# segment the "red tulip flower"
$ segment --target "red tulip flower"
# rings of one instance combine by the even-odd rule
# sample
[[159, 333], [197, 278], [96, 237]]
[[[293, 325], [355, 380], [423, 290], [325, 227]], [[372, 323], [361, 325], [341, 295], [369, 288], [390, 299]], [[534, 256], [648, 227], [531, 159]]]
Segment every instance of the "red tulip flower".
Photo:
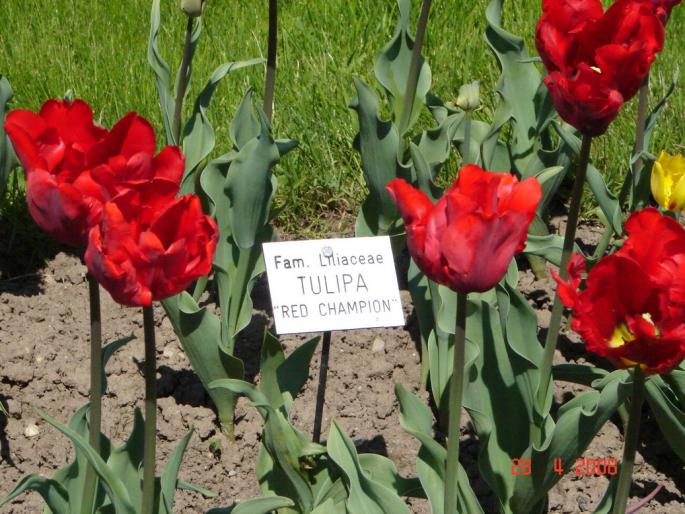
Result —
[[668, 4], [673, 4], [673, 0], [618, 0], [604, 13], [600, 0], [543, 0], [543, 14], [536, 29], [536, 46], [549, 73], [545, 81], [557, 111], [564, 120], [586, 135], [596, 136], [605, 132], [611, 122], [618, 114], [623, 104], [635, 95], [657, 54], [663, 47], [664, 28], [658, 12]]
[[621, 369], [639, 364], [646, 373], [668, 373], [685, 358], [685, 231], [673, 220], [660, 214], [653, 208], [632, 214], [626, 225], [628, 236], [624, 245], [618, 252], [604, 258], [588, 273], [583, 290], [578, 292], [586, 262], [580, 255], [574, 255], [568, 267], [569, 279], [564, 281], [554, 273], [562, 302], [573, 311], [572, 328], [582, 336], [588, 350], [608, 359]]
[[127, 114], [110, 132], [94, 125], [92, 110], [83, 100], [66, 101], [48, 100], [37, 114], [24, 110], [12, 111], [6, 118], [5, 129], [26, 172], [27, 180], [27, 200], [29, 211], [38, 225], [61, 242], [78, 247], [86, 247], [88, 231], [101, 219], [102, 204], [128, 188], [134, 188], [151, 180], [164, 181], [164, 190], [176, 187], [171, 197], [175, 196], [184, 169], [183, 157], [177, 148], [169, 147], [153, 158], [156, 144], [153, 129], [147, 121], [134, 113]]
[[434, 206], [426, 195], [401, 179], [395, 179], [386, 187], [397, 204], [405, 225], [409, 250], [419, 268], [431, 279], [461, 293], [482, 292], [494, 287], [503, 277], [514, 254], [523, 249], [529, 225], [534, 217], [541, 194], [540, 184], [532, 177], [519, 182], [512, 174], [485, 171], [476, 165], [469, 165], [461, 168], [457, 180]]
[[664, 24], [665, 25], [669, 18], [672, 10], [676, 5], [680, 4], [682, 0], [641, 0], [644, 2], [648, 3], [655, 13]]
[[203, 213], [199, 198], [194, 195], [187, 195], [171, 201], [159, 194], [151, 187], [144, 191], [127, 191], [104, 205], [102, 222], [91, 230], [85, 260], [89, 271], [103, 287], [109, 291], [115, 301], [128, 306], [149, 306], [152, 301], [161, 300], [182, 292], [196, 279], [210, 273], [218, 234], [216, 223]]
[[685, 321], [685, 259], [685, 230], [677, 221], [670, 217], [662, 214], [656, 209], [650, 207], [632, 215], [626, 223], [625, 228], [627, 238], [619, 252], [637, 261], [648, 274], [653, 281], [666, 291], [666, 296], [671, 307], [682, 309], [682, 317]]

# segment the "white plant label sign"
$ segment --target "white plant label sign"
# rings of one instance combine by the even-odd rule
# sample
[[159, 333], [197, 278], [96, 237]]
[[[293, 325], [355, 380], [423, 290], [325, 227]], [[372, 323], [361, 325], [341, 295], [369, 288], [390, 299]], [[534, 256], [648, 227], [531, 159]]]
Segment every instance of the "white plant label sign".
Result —
[[263, 243], [263, 249], [277, 334], [313, 332], [380, 327], [402, 326], [405, 324], [389, 236]]

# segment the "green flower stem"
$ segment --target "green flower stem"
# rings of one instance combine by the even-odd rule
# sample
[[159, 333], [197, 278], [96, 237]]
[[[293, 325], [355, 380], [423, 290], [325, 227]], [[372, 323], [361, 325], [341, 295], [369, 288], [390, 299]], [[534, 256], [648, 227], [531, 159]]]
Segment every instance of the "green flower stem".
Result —
[[[99, 285], [92, 275], [88, 272], [87, 277], [89, 292], [90, 314], [90, 407], [89, 430], [89, 445], [99, 454], [100, 452], [100, 443], [102, 408], [102, 348], [101, 317]], [[93, 513], [97, 482], [97, 474], [91, 465], [87, 465], [80, 514], [89, 514]]]
[[[592, 137], [585, 135], [582, 142], [568, 216], [563, 245], [559, 274], [563, 280], [567, 278], [567, 266], [573, 252], [576, 230], [579, 217], [583, 191], [589, 160]], [[549, 326], [545, 343], [542, 364], [540, 371], [540, 380], [537, 392], [537, 404], [542, 414], [547, 412], [546, 403], [551, 382], [552, 365], [563, 314], [563, 305], [557, 292], [554, 301]]]
[[417, 86], [418, 77], [420, 69], [420, 63], [421, 51], [432, 0], [423, 0], [420, 14], [417, 26], [417, 30], [411, 57], [410, 66], [407, 81], [407, 87], [405, 92], [404, 107], [401, 120], [399, 120], [399, 127], [400, 135], [404, 134], [404, 131], [408, 128], [411, 118]]
[[181, 130], [181, 125], [182, 109], [187, 86], [188, 70], [191, 58], [191, 45], [193, 26], [193, 17], [188, 17], [186, 29], [184, 46], [181, 66], [179, 71], [178, 86], [175, 102], [175, 106], [173, 124], [173, 134], [176, 144], [180, 146]]
[[470, 154], [471, 130], [472, 121], [471, 118], [471, 111], [465, 111], [464, 124], [464, 140], [462, 148], [463, 150], [463, 159], [462, 166], [470, 164], [469, 156]]
[[613, 237], [614, 232], [612, 227], [610, 223], [605, 229], [601, 239], [598, 244], [592, 257], [592, 261], [596, 261], [603, 257]]
[[645, 149], [645, 125], [648, 112], [649, 94], [649, 75], [647, 75], [643, 81], [639, 90], [638, 109], [636, 125], [636, 138], [633, 153], [633, 162], [631, 167], [632, 187], [632, 194], [631, 211], [638, 207], [637, 202], [637, 195], [639, 186], [643, 179], [641, 175], [641, 168], [643, 163], [642, 159], [635, 159], [636, 156], [642, 153]]
[[265, 84], [263, 109], [268, 118], [271, 122], [273, 110], [276, 71], [277, 45], [277, 0], [269, 0], [268, 42], [267, 59], [267, 66]]
[[639, 365], [634, 368], [633, 379], [633, 388], [630, 406], [629, 420], [625, 435], [624, 452], [616, 491], [613, 505], [614, 509], [613, 514], [625, 514], [626, 510], [634, 465], [636, 449], [638, 444], [641, 413], [642, 406], [644, 399], [644, 390], [645, 376]]
[[325, 402], [325, 391], [326, 387], [329, 362], [331, 335], [331, 331], [325, 331], [323, 335], [319, 375], [319, 382], [317, 392], [313, 433], [313, 440], [316, 444], [320, 442], [323, 414], [323, 410]]
[[155, 338], [154, 315], [152, 306], [143, 307], [145, 358], [144, 366], [145, 384], [145, 403], [144, 408], [145, 416], [144, 439], [143, 484], [142, 510], [140, 514], [153, 514], [154, 510], [155, 488], [156, 434], [156, 351]]
[[201, 277], [196, 281], [194, 286], [192, 295], [195, 302], [199, 302], [202, 295], [205, 291], [208, 283], [208, 275], [206, 275]]
[[449, 420], [448, 431], [444, 505], [444, 514], [457, 514], [458, 469], [460, 425], [463, 394], [466, 326], [467, 293], [457, 293], [457, 310], [454, 345], [453, 367], [450, 385], [449, 408]]
[[[634, 200], [638, 185], [644, 180], [639, 176], [641, 160], [634, 159], [636, 155], [642, 153], [645, 149], [645, 129], [648, 112], [649, 94], [649, 74], [642, 83], [639, 92], [637, 117], [636, 120], [636, 138], [631, 160], [635, 160], [631, 166], [631, 175], [627, 177], [622, 186], [618, 196], [619, 205], [622, 208], [627, 199], [628, 193], [632, 191], [632, 195]], [[603, 236], [593, 255], [593, 260], [597, 260], [603, 257], [614, 233], [613, 228], [610, 224], [605, 229]]]

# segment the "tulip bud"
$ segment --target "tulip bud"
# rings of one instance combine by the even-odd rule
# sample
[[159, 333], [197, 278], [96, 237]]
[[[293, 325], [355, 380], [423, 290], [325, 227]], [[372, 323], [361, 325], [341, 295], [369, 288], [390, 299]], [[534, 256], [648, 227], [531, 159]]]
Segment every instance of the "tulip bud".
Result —
[[479, 83], [477, 80], [460, 87], [458, 98], [455, 103], [460, 108], [465, 111], [471, 111], [475, 110], [480, 106]]
[[676, 155], [672, 156], [663, 150], [654, 164], [652, 170], [650, 184], [652, 193], [656, 201], [663, 209], [673, 211], [685, 211], [685, 158], [681, 155]]
[[201, 16], [207, 0], [181, 0], [180, 6], [184, 13], [188, 16], [192, 18]]

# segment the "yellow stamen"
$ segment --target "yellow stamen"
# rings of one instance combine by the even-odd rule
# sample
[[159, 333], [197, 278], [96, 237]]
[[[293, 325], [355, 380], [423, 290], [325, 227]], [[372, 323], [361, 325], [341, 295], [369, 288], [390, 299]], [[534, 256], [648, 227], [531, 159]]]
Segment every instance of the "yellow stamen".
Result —
[[[617, 325], [609, 341], [609, 346], [612, 348], [618, 348], [624, 345], [628, 342], [635, 340], [635, 336], [630, 330], [625, 322], [623, 322]], [[658, 336], [660, 336], [660, 332], [653, 322], [652, 317], [650, 313], [644, 313], [640, 316], [652, 325], [653, 325]], [[634, 365], [633, 361], [628, 361]]]
[[627, 325], [623, 321], [615, 328], [613, 333], [609, 341], [609, 346], [612, 348], [618, 348], [622, 346], [627, 342], [634, 340], [635, 336], [631, 333]]
[[600, 68], [595, 66], [591, 66], [590, 68], [600, 74], [602, 74], [602, 72]]

